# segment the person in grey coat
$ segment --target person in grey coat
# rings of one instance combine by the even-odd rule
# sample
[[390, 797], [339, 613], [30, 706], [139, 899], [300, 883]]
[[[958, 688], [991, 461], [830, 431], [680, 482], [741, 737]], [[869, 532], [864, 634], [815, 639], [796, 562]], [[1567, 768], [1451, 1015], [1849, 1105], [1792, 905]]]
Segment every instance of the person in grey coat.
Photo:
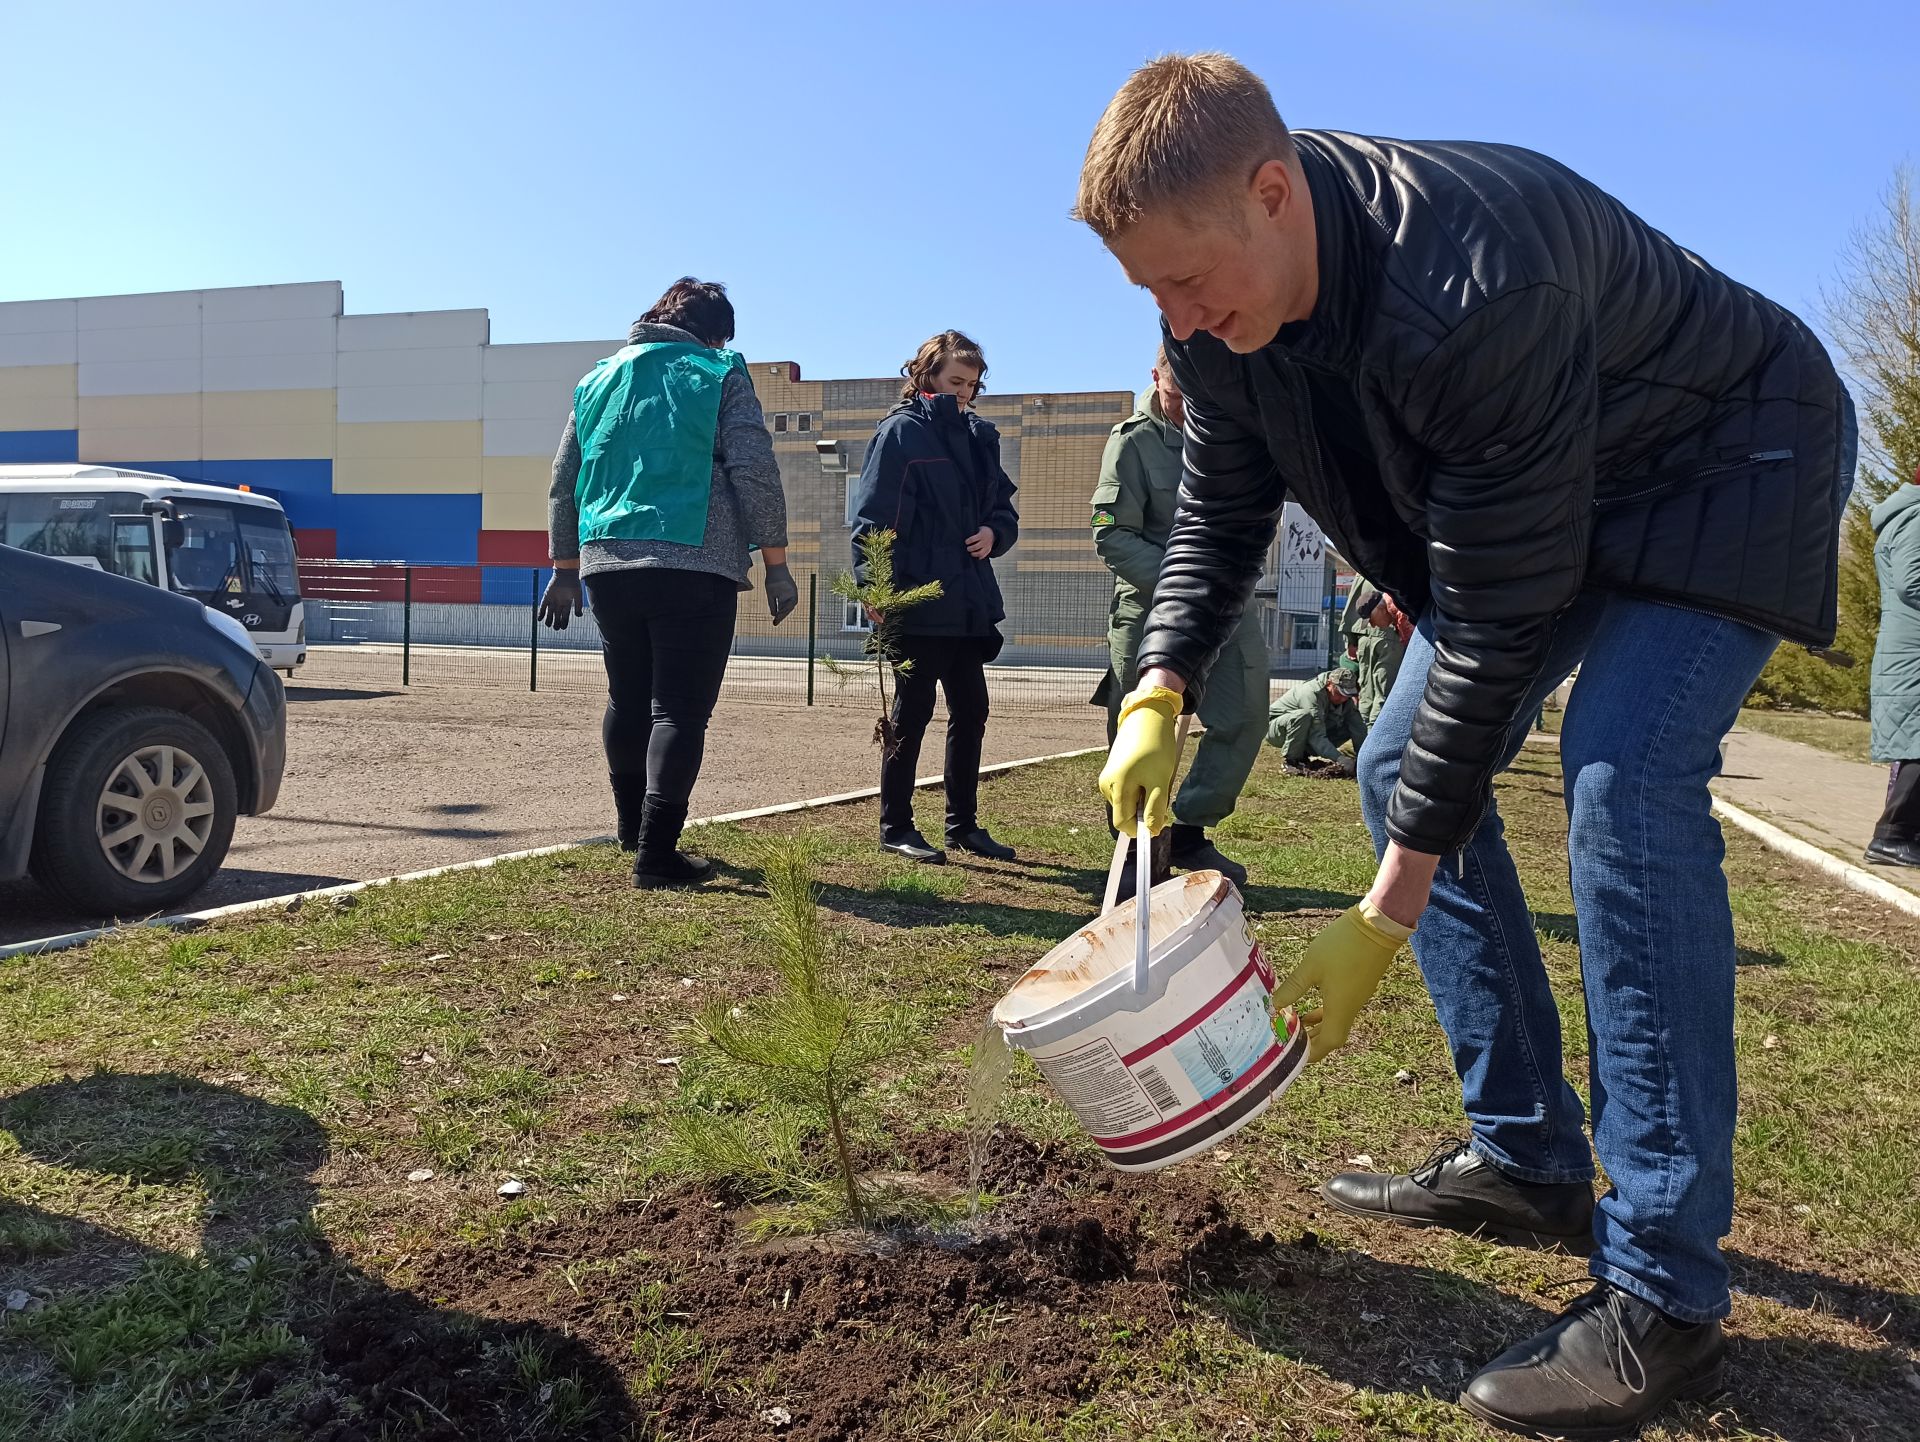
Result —
[[1912, 483], [1901, 487], [1875, 507], [1870, 515], [1876, 538], [1874, 555], [1881, 596], [1881, 622], [1873, 660], [1871, 694], [1872, 756], [1891, 765], [1887, 802], [1865, 854], [1867, 862], [1920, 867], [1920, 472], [1917, 468]]
[[760, 550], [769, 617], [779, 625], [797, 606], [798, 589], [786, 563], [787, 525], [784, 494], [769, 432], [742, 358], [729, 348], [736, 317], [722, 285], [686, 277], [676, 282], [631, 328], [628, 345], [597, 365], [579, 384], [554, 463], [549, 499], [551, 581], [539, 606], [540, 619], [558, 631], [582, 611], [583, 585], [601, 633], [610, 694], [602, 729], [621, 847], [637, 853], [633, 883], [644, 889], [698, 885], [714, 874], [712, 863], [677, 849], [734, 638], [739, 593], [749, 590], [750, 551]]

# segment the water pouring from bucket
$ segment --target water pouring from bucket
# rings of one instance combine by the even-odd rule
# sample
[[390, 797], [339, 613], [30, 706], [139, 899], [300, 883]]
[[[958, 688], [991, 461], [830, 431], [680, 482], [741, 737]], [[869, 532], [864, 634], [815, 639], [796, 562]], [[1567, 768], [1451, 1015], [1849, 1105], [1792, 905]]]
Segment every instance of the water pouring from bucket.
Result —
[[1027, 1053], [1118, 1170], [1154, 1170], [1206, 1150], [1259, 1116], [1300, 1072], [1308, 1056], [1306, 1032], [1292, 1013], [1272, 1014], [1274, 976], [1262, 949], [1250, 935], [1239, 890], [1217, 871], [1193, 872], [1151, 887], [1151, 852], [1142, 820], [1134, 907], [1113, 908], [1111, 902], [1128, 842], [1120, 837], [1109, 877], [1108, 909], [1032, 967], [995, 1007], [991, 1018], [1011, 1046]]

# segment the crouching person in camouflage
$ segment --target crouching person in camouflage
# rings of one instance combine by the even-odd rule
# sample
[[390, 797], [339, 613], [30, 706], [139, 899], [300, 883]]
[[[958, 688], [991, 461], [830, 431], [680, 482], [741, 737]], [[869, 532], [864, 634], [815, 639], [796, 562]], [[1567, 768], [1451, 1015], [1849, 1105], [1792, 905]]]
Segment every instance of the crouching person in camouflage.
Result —
[[[1305, 774], [1311, 761], [1323, 760], [1336, 762], [1348, 775], [1353, 774], [1355, 758], [1369, 731], [1357, 701], [1360, 685], [1356, 669], [1340, 665], [1290, 688], [1272, 707], [1268, 716], [1267, 743], [1282, 750], [1288, 774]], [[1352, 741], [1353, 756], [1344, 755], [1339, 748], [1343, 741]]]

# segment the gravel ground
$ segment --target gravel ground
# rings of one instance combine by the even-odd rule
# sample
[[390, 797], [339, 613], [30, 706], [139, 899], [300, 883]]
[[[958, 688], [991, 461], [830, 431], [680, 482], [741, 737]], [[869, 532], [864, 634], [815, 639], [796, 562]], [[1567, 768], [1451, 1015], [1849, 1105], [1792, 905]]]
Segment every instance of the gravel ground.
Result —
[[[533, 694], [509, 687], [389, 689], [344, 661], [318, 657], [289, 687], [288, 769], [278, 804], [267, 816], [241, 819], [224, 869], [187, 907], [209, 907], [607, 834], [614, 827], [599, 740], [600, 701], [582, 688]], [[706, 765], [692, 801], [694, 816], [712, 815], [874, 786], [878, 776], [869, 713], [846, 695], [817, 707], [724, 696], [710, 728]], [[1062, 702], [1045, 714], [1019, 709], [990, 723], [985, 760], [996, 762], [1102, 744], [1100, 712]], [[99, 920], [64, 910], [30, 883], [0, 885], [0, 944], [77, 929]], [[923, 757], [923, 770], [938, 767], [938, 715]], [[923, 820], [939, 826], [938, 799], [923, 809]]]

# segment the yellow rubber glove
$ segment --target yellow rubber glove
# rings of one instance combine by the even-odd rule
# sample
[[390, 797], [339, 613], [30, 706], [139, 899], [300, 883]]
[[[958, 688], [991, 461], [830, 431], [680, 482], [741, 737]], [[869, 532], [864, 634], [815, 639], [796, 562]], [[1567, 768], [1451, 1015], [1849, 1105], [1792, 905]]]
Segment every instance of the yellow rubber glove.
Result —
[[1319, 1010], [1301, 1014], [1310, 1036], [1309, 1061], [1317, 1062], [1346, 1044], [1351, 1025], [1364, 1005], [1373, 997], [1388, 967], [1413, 930], [1393, 921], [1364, 899], [1315, 935], [1295, 969], [1278, 985], [1272, 999], [1276, 1008], [1295, 1005], [1308, 991], [1318, 991], [1321, 1003]]
[[1144, 801], [1148, 834], [1156, 835], [1171, 824], [1170, 797], [1178, 747], [1177, 726], [1183, 703], [1180, 695], [1163, 687], [1143, 686], [1127, 696], [1120, 710], [1116, 736], [1099, 782], [1102, 794], [1111, 806], [1113, 826], [1130, 838], [1136, 834], [1136, 818]]

